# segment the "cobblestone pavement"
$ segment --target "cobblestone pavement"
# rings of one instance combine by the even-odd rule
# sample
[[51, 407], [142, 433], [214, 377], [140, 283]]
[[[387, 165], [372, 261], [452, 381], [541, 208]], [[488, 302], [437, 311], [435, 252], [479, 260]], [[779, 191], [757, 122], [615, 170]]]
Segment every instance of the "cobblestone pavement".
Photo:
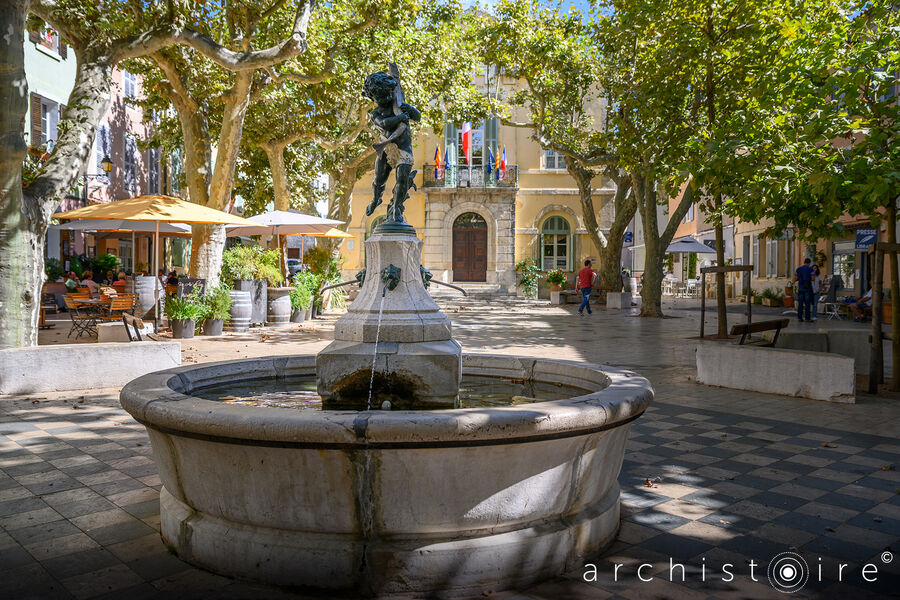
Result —
[[[700, 314], [690, 306], [666, 306], [673, 319], [651, 320], [599, 309], [591, 317], [574, 315], [574, 306], [553, 308], [525, 302], [444, 302], [465, 351], [513, 353], [590, 361], [634, 369], [652, 380], [657, 401], [632, 427], [622, 472], [623, 523], [616, 543], [588, 567], [519, 592], [485, 593], [484, 597], [518, 600], [599, 599], [611, 598], [740, 599], [786, 598], [770, 586], [765, 567], [775, 555], [792, 551], [804, 558], [810, 570], [808, 581], [795, 597], [845, 599], [899, 597], [900, 581], [900, 401], [860, 395], [857, 405], [843, 405], [700, 386], [693, 382], [693, 355]], [[118, 406], [116, 389], [0, 397], [0, 598], [304, 598], [291, 592], [238, 582], [190, 567], [167, 550], [159, 537], [159, 482], [146, 432]], [[276, 344], [249, 336], [212, 342], [197, 338], [186, 352], [191, 361], [275, 353], [314, 352], [327, 343], [328, 325], [318, 324], [316, 333], [273, 333]]]

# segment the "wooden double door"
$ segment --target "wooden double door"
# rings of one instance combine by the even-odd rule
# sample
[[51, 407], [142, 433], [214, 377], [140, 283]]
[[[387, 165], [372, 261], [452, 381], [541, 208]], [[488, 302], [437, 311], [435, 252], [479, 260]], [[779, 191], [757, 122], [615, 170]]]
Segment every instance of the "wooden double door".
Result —
[[487, 269], [487, 225], [483, 218], [476, 213], [465, 213], [456, 219], [453, 226], [452, 248], [453, 262], [453, 277], [455, 282], [485, 282]]

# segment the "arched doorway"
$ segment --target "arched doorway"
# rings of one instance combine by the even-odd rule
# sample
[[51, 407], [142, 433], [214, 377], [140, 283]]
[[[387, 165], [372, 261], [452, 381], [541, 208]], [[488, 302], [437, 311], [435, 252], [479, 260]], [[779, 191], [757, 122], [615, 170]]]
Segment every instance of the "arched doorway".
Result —
[[475, 213], [470, 212], [460, 215], [453, 223], [453, 276], [455, 282], [485, 282], [487, 267], [487, 225], [483, 217]]

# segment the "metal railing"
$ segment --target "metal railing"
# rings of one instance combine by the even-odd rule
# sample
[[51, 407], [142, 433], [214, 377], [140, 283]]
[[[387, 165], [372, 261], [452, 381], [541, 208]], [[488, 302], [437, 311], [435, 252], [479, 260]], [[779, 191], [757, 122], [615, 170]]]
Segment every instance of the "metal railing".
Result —
[[422, 166], [423, 188], [516, 188], [518, 183], [518, 170], [517, 165], [508, 165], [504, 177], [498, 178], [497, 170], [486, 171], [485, 167], [479, 165], [467, 166], [451, 165], [445, 168], [440, 169], [436, 176], [434, 164], [426, 165]]

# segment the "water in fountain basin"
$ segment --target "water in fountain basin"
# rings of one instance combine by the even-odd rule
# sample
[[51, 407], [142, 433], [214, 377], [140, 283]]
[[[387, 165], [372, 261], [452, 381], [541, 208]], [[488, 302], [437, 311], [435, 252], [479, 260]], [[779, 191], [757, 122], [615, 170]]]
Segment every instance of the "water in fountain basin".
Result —
[[377, 354], [378, 344], [383, 313], [383, 308], [387, 289], [385, 286], [381, 299], [376, 329], [375, 343], [374, 343], [372, 364], [368, 394], [367, 406], [366, 410], [371, 410], [371, 406], [372, 402], [374, 383]]
[[[278, 408], [289, 408], [303, 410], [325, 410], [322, 400], [317, 391], [315, 378], [310, 376], [281, 379], [255, 379], [206, 387], [192, 391], [194, 395], [205, 399], [246, 406]], [[485, 376], [463, 375], [456, 408], [497, 407], [565, 399], [581, 395], [591, 391], [572, 386]], [[357, 403], [358, 410], [366, 410], [366, 397], [362, 394]], [[370, 402], [381, 399], [381, 394], [375, 394]], [[396, 404], [392, 403], [391, 408], [397, 410]], [[376, 401], [375, 406], [383, 405]]]

